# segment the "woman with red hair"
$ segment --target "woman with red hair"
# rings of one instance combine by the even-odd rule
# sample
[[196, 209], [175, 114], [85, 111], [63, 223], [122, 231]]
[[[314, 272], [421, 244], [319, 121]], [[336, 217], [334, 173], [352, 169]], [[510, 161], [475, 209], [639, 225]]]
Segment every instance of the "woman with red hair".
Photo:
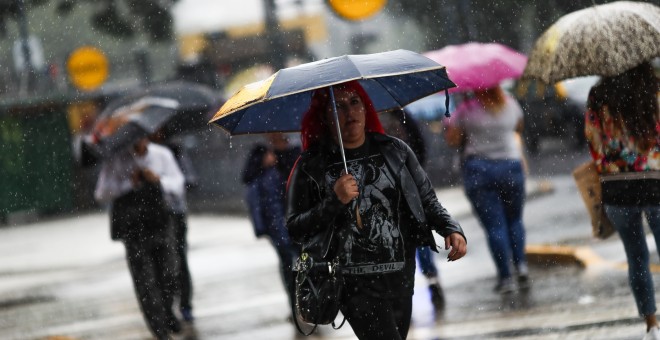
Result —
[[315, 90], [310, 108], [303, 118], [301, 137], [304, 151], [292, 172], [287, 193], [287, 227], [294, 242], [306, 246], [320, 235], [331, 235], [331, 251], [321, 260], [338, 263], [337, 271], [343, 277], [343, 292], [340, 302], [340, 309], [359, 339], [405, 339], [410, 325], [415, 268], [415, 251], [418, 246], [428, 246], [438, 251], [431, 230], [435, 231], [444, 237], [449, 261], [460, 259], [466, 252], [466, 240], [461, 227], [439, 203], [432, 185], [411, 149], [401, 140], [385, 135], [371, 100], [357, 80], [333, 86], [334, 104], [328, 88]]

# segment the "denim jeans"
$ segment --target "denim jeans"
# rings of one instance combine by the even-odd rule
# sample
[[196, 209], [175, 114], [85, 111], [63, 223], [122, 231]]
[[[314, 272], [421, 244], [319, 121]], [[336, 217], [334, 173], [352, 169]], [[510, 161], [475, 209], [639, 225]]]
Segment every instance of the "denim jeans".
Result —
[[[641, 316], [653, 315], [656, 311], [655, 295], [653, 280], [649, 266], [649, 251], [647, 246], [645, 234], [642, 222], [642, 212], [646, 217], [647, 221], [654, 236], [656, 244], [660, 245], [660, 206], [621, 206], [605, 204], [604, 207], [607, 215], [615, 228], [618, 232], [623, 243], [627, 258], [629, 283], [637, 305], [638, 311]], [[660, 248], [658, 250], [660, 254]]]
[[417, 254], [418, 265], [423, 275], [428, 278], [433, 278], [438, 276], [438, 270], [434, 262], [433, 252], [430, 247], [426, 246], [424, 247], [418, 247], [416, 252]]
[[519, 160], [495, 160], [483, 158], [470, 157], [464, 162], [463, 173], [465, 191], [482, 226], [485, 230], [490, 252], [496, 266], [499, 278], [504, 279], [512, 277], [512, 265], [517, 267], [522, 264], [526, 265], [525, 248], [525, 232], [522, 217], [525, 198], [525, 181], [522, 164]]

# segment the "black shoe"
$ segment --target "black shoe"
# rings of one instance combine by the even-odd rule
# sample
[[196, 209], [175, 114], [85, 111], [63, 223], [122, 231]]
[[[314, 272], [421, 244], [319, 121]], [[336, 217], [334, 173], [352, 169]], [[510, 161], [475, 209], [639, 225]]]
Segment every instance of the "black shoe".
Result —
[[530, 288], [530, 280], [528, 275], [518, 275], [517, 279], [518, 283], [518, 287], [521, 289], [526, 289]]
[[177, 334], [181, 332], [182, 328], [180, 323], [175, 316], [169, 316], [167, 319], [167, 326], [170, 332]]
[[430, 293], [431, 301], [433, 305], [436, 310], [440, 310], [444, 309], [445, 305], [445, 300], [443, 292], [441, 287], [438, 283], [434, 283], [429, 285], [429, 289]]

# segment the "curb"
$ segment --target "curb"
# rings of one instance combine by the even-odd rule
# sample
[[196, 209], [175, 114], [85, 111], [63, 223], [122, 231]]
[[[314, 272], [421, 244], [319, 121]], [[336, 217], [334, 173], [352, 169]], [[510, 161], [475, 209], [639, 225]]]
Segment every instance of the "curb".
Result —
[[[598, 268], [613, 269], [627, 271], [628, 267], [626, 261], [620, 262], [606, 260], [599, 255], [589, 246], [582, 246], [578, 247], [549, 245], [539, 244], [541, 245], [527, 245], [525, 251], [527, 256], [528, 264], [536, 266], [567, 265], [575, 265], [583, 269], [592, 268]], [[660, 265], [651, 263], [649, 266], [652, 273], [660, 273]]]
[[541, 266], [562, 265], [576, 265], [582, 268], [586, 268], [589, 265], [605, 262], [589, 248], [585, 247], [558, 246], [554, 245], [542, 245], [527, 245], [525, 249], [528, 262], [531, 265]]

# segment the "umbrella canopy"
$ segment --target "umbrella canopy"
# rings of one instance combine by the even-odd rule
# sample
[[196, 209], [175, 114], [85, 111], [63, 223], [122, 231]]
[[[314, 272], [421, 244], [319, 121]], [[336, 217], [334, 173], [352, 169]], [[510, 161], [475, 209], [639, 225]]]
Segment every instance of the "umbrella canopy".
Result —
[[348, 55], [326, 59], [280, 70], [265, 80], [247, 85], [242, 88], [224, 104], [210, 122], [224, 129], [231, 134], [239, 134], [300, 131], [303, 114], [309, 109], [313, 90], [357, 79], [373, 101], [376, 111], [382, 111], [402, 107], [411, 102], [439, 91], [456, 86], [446, 75], [445, 67], [417, 53], [405, 50], [396, 50], [387, 52], [363, 55]]
[[204, 126], [209, 117], [209, 113], [220, 105], [220, 97], [209, 88], [199, 84], [181, 81], [175, 81], [151, 86], [145, 89], [118, 99], [112, 102], [101, 112], [92, 132], [86, 139], [88, 145], [83, 145], [84, 149], [93, 153], [98, 157], [104, 158], [142, 138], [162, 129], [166, 136], [182, 132], [197, 127]]
[[545, 31], [536, 42], [530, 55], [528, 64], [523, 74], [523, 79], [534, 78], [549, 84], [565, 79], [582, 76], [596, 75], [605, 76], [615, 76], [647, 60], [660, 56], [660, 7], [649, 3], [625, 1], [620, 1], [594, 6], [571, 13], [562, 17]]
[[479, 43], [473, 42], [459, 45], [450, 45], [438, 50], [430, 51], [423, 54], [429, 58], [447, 67], [448, 74], [458, 87], [451, 90], [455, 92], [469, 91], [489, 88], [497, 85], [502, 81], [506, 79], [518, 78], [522, 73], [527, 62], [526, 56], [504, 45], [496, 43]]

